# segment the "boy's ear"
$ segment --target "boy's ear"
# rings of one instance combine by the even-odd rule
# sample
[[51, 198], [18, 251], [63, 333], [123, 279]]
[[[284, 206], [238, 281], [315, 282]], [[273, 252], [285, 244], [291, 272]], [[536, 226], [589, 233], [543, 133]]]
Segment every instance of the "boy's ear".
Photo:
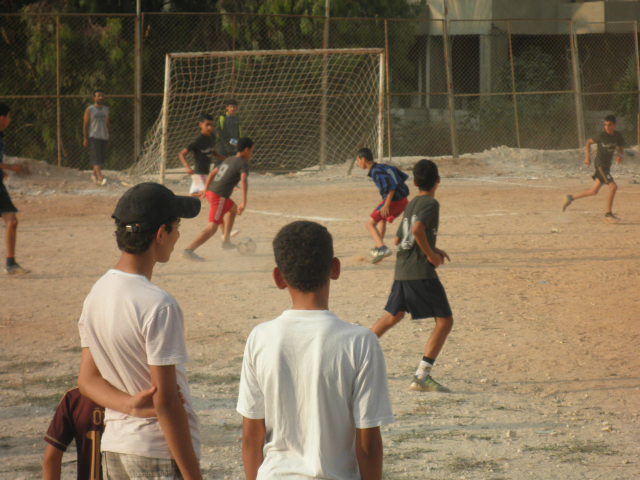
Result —
[[280, 289], [284, 289], [287, 288], [287, 284], [284, 278], [284, 277], [278, 267], [274, 267], [273, 273], [273, 277], [275, 285]]
[[164, 243], [164, 241], [166, 238], [167, 234], [166, 227], [165, 225], [161, 225], [158, 229], [156, 233], [155, 240], [160, 244]]
[[331, 264], [330, 273], [330, 279], [332, 280], [336, 280], [340, 277], [341, 269], [341, 265], [340, 260], [336, 257], [335, 256], [332, 260]]

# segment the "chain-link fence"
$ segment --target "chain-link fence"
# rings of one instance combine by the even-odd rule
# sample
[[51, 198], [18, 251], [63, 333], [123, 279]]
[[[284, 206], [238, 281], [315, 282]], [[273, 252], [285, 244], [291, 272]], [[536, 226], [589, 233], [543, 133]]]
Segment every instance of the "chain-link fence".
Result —
[[[160, 13], [101, 15], [29, 13], [0, 15], [0, 54], [4, 60], [0, 86], [0, 101], [11, 104], [14, 122], [6, 139], [7, 153], [41, 159], [64, 166], [89, 168], [88, 154], [82, 146], [82, 117], [96, 87], [105, 90], [112, 120], [112, 131], [107, 168], [122, 169], [131, 165], [140, 154], [147, 133], [157, 119], [162, 106], [165, 54], [175, 52], [342, 48], [383, 48], [386, 54], [384, 155], [446, 155], [480, 151], [497, 146], [552, 149], [579, 147], [600, 128], [603, 116], [612, 112], [618, 116], [619, 128], [629, 143], [638, 143], [638, 22], [614, 22], [598, 24], [577, 24], [570, 21], [526, 20], [519, 21], [350, 18], [330, 18], [308, 16], [204, 13], [194, 14]], [[293, 159], [290, 169], [298, 168]]]

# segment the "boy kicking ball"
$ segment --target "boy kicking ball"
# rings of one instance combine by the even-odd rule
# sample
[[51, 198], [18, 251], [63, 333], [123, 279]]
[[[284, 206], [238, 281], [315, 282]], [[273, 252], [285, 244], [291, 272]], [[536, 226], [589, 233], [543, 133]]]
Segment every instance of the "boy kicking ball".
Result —
[[389, 256], [393, 253], [384, 243], [387, 222], [392, 223], [394, 219], [402, 215], [408, 203], [409, 189], [405, 182], [409, 176], [394, 166], [374, 162], [371, 150], [367, 148], [362, 148], [358, 151], [356, 161], [360, 168], [369, 170], [368, 175], [374, 181], [380, 192], [382, 201], [371, 214], [366, 226], [374, 241], [375, 245], [371, 252], [373, 264], [378, 263], [384, 258]]
[[414, 183], [419, 189], [419, 193], [407, 206], [394, 242], [399, 246], [392, 290], [385, 308], [386, 312], [372, 327], [372, 331], [379, 337], [396, 324], [409, 312], [414, 319], [435, 317], [435, 326], [425, 346], [424, 353], [409, 388], [415, 391], [449, 392], [447, 388], [441, 385], [431, 377], [431, 370], [453, 326], [452, 314], [444, 288], [440, 282], [435, 269], [450, 259], [446, 252], [435, 247], [439, 222], [439, 203], [434, 197], [440, 181], [438, 170], [435, 163], [423, 158], [413, 168]]
[[563, 212], [574, 201], [585, 197], [597, 195], [603, 184], [609, 186], [609, 193], [607, 203], [607, 211], [604, 216], [608, 220], [618, 220], [619, 218], [612, 211], [613, 202], [617, 189], [617, 185], [610, 173], [613, 155], [617, 152], [616, 159], [616, 163], [621, 164], [624, 151], [624, 140], [621, 134], [616, 131], [616, 117], [613, 115], [607, 115], [604, 120], [604, 130], [595, 139], [589, 138], [586, 143], [584, 164], [591, 166], [591, 145], [595, 143], [597, 146], [597, 150], [595, 164], [595, 171], [593, 176], [594, 184], [590, 189], [575, 195], [567, 194], [562, 208]]

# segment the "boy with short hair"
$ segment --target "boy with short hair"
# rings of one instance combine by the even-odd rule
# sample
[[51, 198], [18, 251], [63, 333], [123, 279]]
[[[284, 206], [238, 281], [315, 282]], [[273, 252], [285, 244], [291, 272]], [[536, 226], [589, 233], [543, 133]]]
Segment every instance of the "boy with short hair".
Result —
[[109, 112], [109, 107], [104, 104], [105, 94], [102, 90], [98, 89], [94, 91], [94, 104], [86, 108], [83, 120], [83, 143], [84, 147], [88, 147], [93, 170], [91, 177], [92, 181], [99, 185], [105, 185], [107, 180], [102, 173], [102, 168], [106, 162], [108, 145], [111, 127]]
[[596, 144], [597, 150], [595, 164], [595, 171], [592, 177], [594, 183], [590, 189], [575, 195], [568, 194], [563, 205], [563, 212], [575, 200], [591, 196], [597, 195], [602, 185], [604, 184], [609, 186], [609, 193], [607, 201], [607, 210], [604, 217], [609, 220], [618, 220], [618, 217], [612, 211], [613, 202], [617, 189], [617, 185], [610, 173], [613, 156], [617, 151], [616, 159], [616, 163], [621, 164], [624, 151], [624, 140], [621, 134], [616, 131], [616, 117], [613, 115], [607, 115], [604, 120], [604, 130], [596, 137], [589, 138], [586, 143], [585, 150], [585, 158], [584, 162], [586, 166], [591, 166], [591, 145]]
[[[79, 323], [82, 351], [79, 384], [82, 393], [106, 408], [104, 433], [101, 444], [103, 467], [107, 479], [140, 478], [165, 478], [202, 479], [198, 458], [200, 445], [197, 417], [192, 405], [184, 364], [188, 360], [185, 342], [183, 314], [175, 298], [151, 282], [154, 266], [169, 260], [179, 236], [180, 218], [194, 218], [200, 211], [200, 202], [197, 198], [176, 195], [163, 185], [152, 183], [142, 183], [131, 188], [120, 198], [113, 215], [116, 225], [116, 240], [121, 253], [118, 263], [95, 283], [84, 303]], [[156, 418], [140, 418], [133, 410], [126, 415], [123, 405], [129, 402], [132, 394], [146, 390], [153, 393], [153, 405], [157, 414]]]
[[329, 311], [330, 280], [337, 280], [340, 273], [340, 262], [334, 255], [331, 235], [326, 228], [314, 222], [298, 221], [282, 227], [273, 242], [276, 265], [273, 275], [276, 287], [289, 290], [293, 309], [284, 311], [278, 318], [255, 327], [249, 336], [245, 347], [237, 410], [243, 417], [243, 456], [246, 479], [290, 478], [382, 479], [383, 453], [380, 427], [393, 421], [388, 391], [385, 361], [378, 340], [368, 329], [345, 322]]
[[[179, 152], [179, 159], [184, 166], [188, 174], [191, 175], [191, 184], [189, 193], [193, 195], [198, 195], [205, 190], [204, 185], [210, 172], [210, 165], [218, 166], [226, 157], [216, 150], [215, 127], [213, 118], [210, 114], [202, 113], [198, 119], [198, 125], [200, 129], [200, 133], [193, 142]], [[195, 168], [192, 168], [185, 156], [191, 151], [194, 159]]]
[[224, 101], [225, 107], [225, 114], [219, 116], [218, 120], [217, 131], [219, 142], [219, 146], [222, 153], [226, 156], [233, 156], [237, 151], [238, 142], [242, 134], [240, 124], [240, 118], [238, 114], [238, 102], [234, 99], [228, 99]]
[[0, 102], [0, 214], [5, 224], [5, 253], [6, 257], [5, 272], [10, 275], [17, 274], [25, 274], [31, 272], [18, 264], [15, 259], [15, 250], [17, 235], [18, 219], [16, 215], [18, 211], [11, 199], [7, 189], [4, 183], [4, 170], [11, 170], [18, 174], [25, 172], [25, 166], [18, 164], [12, 164], [4, 163], [4, 131], [11, 122], [10, 106]]
[[378, 263], [384, 258], [391, 255], [392, 251], [384, 244], [384, 239], [387, 222], [391, 223], [403, 213], [408, 203], [409, 188], [405, 183], [409, 176], [394, 166], [375, 162], [371, 150], [367, 148], [361, 148], [357, 154], [356, 161], [360, 168], [369, 170], [368, 175], [374, 181], [380, 192], [383, 201], [373, 210], [366, 226], [376, 244], [371, 251], [372, 263]]
[[415, 391], [433, 391], [448, 392], [449, 390], [432, 379], [431, 370], [453, 326], [452, 312], [444, 289], [436, 272], [436, 268], [450, 259], [446, 252], [435, 247], [439, 223], [439, 203], [434, 197], [440, 182], [440, 178], [436, 164], [430, 160], [422, 159], [413, 168], [414, 183], [419, 189], [418, 195], [410, 202], [405, 211], [394, 242], [399, 246], [392, 289], [385, 309], [386, 313], [371, 327], [373, 331], [379, 338], [402, 319], [407, 311], [415, 319], [435, 317], [435, 326], [425, 346], [424, 353], [409, 388]]
[[[224, 221], [222, 249], [233, 249], [236, 245], [230, 242], [231, 233], [236, 215], [241, 215], [246, 207], [247, 202], [249, 163], [253, 155], [254, 145], [250, 138], [244, 137], [239, 139], [237, 146], [237, 152], [235, 156], [226, 158], [223, 162], [210, 173], [205, 183], [205, 190], [201, 195], [210, 201], [210, 212], [207, 226], [183, 252], [183, 257], [196, 261], [204, 261], [204, 258], [195, 253], [196, 249], [212, 237], [223, 222], [224, 217], [229, 213], [229, 219]], [[242, 193], [242, 201], [238, 207], [230, 197], [239, 181]]]

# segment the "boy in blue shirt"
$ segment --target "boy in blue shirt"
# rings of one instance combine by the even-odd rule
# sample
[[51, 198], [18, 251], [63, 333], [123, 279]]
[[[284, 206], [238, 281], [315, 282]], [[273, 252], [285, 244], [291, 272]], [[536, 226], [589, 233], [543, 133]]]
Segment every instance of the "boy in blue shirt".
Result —
[[392, 251], [384, 244], [384, 238], [387, 222], [392, 223], [394, 219], [402, 215], [408, 203], [409, 188], [405, 183], [409, 176], [394, 166], [374, 162], [371, 150], [367, 148], [362, 148], [358, 151], [356, 161], [360, 168], [369, 170], [368, 176], [372, 178], [380, 192], [383, 201], [374, 209], [366, 225], [375, 243], [374, 247], [371, 251], [372, 263], [378, 263], [384, 258], [391, 255]]

